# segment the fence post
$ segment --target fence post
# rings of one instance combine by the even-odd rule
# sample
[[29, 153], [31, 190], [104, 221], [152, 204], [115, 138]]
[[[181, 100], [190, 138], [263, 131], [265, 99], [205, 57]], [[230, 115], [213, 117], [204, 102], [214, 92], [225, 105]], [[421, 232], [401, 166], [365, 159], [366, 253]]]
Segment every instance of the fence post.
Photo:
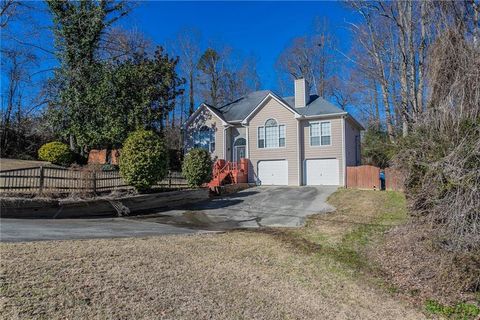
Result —
[[96, 172], [94, 169], [93, 174], [93, 184], [92, 188], [93, 190], [93, 194], [96, 195], [97, 191], [97, 185]]
[[39, 185], [39, 193], [42, 193], [44, 188], [44, 167], [42, 166], [40, 166]]
[[168, 174], [169, 175], [169, 179], [168, 188], [171, 188], [172, 182], [172, 173], [170, 170]]

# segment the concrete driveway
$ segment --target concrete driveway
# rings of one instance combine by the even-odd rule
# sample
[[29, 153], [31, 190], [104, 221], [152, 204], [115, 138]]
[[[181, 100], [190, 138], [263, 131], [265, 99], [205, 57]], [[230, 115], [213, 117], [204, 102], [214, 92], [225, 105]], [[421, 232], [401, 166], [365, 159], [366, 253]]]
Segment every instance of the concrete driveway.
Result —
[[332, 206], [326, 203], [326, 199], [338, 188], [333, 186], [306, 186], [298, 187], [276, 186], [262, 186], [244, 190], [234, 194], [195, 204], [185, 210], [177, 210], [132, 218], [146, 221], [155, 221], [161, 223], [169, 223], [215, 230], [238, 228], [273, 227], [297, 227], [303, 225], [307, 216], [314, 214], [329, 212], [335, 210]]
[[240, 228], [275, 227], [295, 227], [303, 225], [307, 216], [331, 211], [335, 209], [326, 203], [326, 199], [338, 188], [325, 186], [319, 187], [292, 187], [266, 186], [247, 189], [228, 196], [221, 197], [195, 204], [183, 209], [158, 212], [146, 215], [118, 218], [76, 219], [0, 219], [0, 237], [1, 241], [15, 242], [20, 241], [58, 240], [148, 236], [161, 235], [198, 233]]

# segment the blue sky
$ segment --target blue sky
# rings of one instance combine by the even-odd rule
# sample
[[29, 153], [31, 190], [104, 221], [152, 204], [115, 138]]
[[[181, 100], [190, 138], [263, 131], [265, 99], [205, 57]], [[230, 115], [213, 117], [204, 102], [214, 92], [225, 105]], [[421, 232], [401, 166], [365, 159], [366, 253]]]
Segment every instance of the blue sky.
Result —
[[[129, 15], [121, 19], [117, 24], [126, 29], [136, 29], [143, 33], [157, 45], [165, 45], [174, 40], [178, 32], [186, 28], [195, 28], [202, 34], [204, 50], [209, 42], [226, 45], [242, 56], [255, 56], [257, 60], [257, 71], [260, 77], [262, 89], [278, 90], [277, 77], [274, 66], [278, 56], [294, 37], [312, 34], [314, 20], [318, 18], [328, 20], [330, 32], [337, 40], [337, 44], [342, 51], [348, 52], [350, 45], [350, 34], [347, 28], [347, 22], [355, 21], [355, 15], [341, 3], [335, 1], [313, 2], [272, 2], [199, 2], [181, 2], [139, 1]], [[37, 9], [29, 12], [29, 17], [12, 23], [9, 29], [21, 40], [52, 50], [53, 36], [50, 29], [51, 19], [44, 2], [36, 2]], [[32, 81], [38, 83], [39, 80], [52, 77], [51, 69], [59, 63], [53, 55], [37, 50], [38, 62]], [[40, 89], [26, 85], [25, 93], [31, 97], [36, 96], [36, 92]], [[346, 60], [339, 60], [335, 65], [344, 64]], [[2, 85], [6, 76], [2, 70]]]
[[275, 62], [279, 54], [292, 38], [311, 33], [313, 22], [316, 17], [328, 19], [330, 29], [339, 41], [340, 48], [344, 51], [348, 51], [350, 42], [350, 34], [346, 28], [347, 22], [355, 20], [353, 14], [339, 2], [332, 1], [316, 2], [191, 2], [174, 2], [142, 1], [131, 14], [122, 20], [120, 24], [127, 28], [136, 28], [144, 33], [158, 44], [164, 44], [170, 39], [174, 39], [176, 35], [182, 28], [191, 27], [198, 29], [201, 33], [204, 40], [224, 43], [246, 55], [255, 55], [258, 60], [258, 69], [263, 89], [277, 89], [277, 79], [274, 69]]

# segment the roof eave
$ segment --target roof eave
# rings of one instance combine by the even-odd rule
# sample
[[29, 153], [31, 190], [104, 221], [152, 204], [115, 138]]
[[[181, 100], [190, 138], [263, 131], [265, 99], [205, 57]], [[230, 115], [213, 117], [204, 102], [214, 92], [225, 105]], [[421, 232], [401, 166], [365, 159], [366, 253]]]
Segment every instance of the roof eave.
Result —
[[296, 116], [296, 119], [302, 120], [303, 119], [307, 120], [308, 119], [324, 118], [328, 117], [337, 116], [344, 116], [348, 114], [347, 112], [342, 112], [338, 113], [334, 113], [315, 115], [302, 115]]
[[215, 112], [215, 111], [212, 107], [205, 103], [202, 103], [195, 111], [187, 120], [184, 124], [183, 126], [184, 130], [190, 122], [195, 118], [203, 107], [207, 108], [209, 111], [222, 121], [222, 125], [226, 126], [230, 124], [226, 121], [225, 120], [220, 113], [220, 111]]

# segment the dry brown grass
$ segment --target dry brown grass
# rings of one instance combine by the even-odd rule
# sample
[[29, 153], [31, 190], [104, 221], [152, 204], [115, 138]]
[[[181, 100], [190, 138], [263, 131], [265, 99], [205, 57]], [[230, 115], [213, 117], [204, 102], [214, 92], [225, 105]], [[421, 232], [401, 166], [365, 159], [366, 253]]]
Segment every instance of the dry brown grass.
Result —
[[7, 170], [16, 169], [29, 168], [41, 166], [52, 165], [48, 162], [42, 161], [28, 160], [12, 159], [0, 158], [0, 170]]
[[416, 319], [421, 319], [423, 315], [380, 290], [333, 271], [326, 261], [266, 234], [245, 232], [232, 232], [218, 235], [186, 236], [173, 236], [149, 238], [1, 244], [2, 262], [2, 314], [4, 318], [40, 319], [79, 318], [108, 319], [194, 319], [286, 319]]
[[392, 229], [386, 234], [384, 243], [369, 250], [369, 258], [380, 266], [384, 276], [412, 300], [418, 302], [424, 302], [433, 299], [447, 305], [451, 305], [461, 301], [473, 302], [480, 306], [480, 250], [469, 252], [463, 252], [447, 251], [440, 245], [441, 241], [428, 225], [419, 221], [415, 221]]

